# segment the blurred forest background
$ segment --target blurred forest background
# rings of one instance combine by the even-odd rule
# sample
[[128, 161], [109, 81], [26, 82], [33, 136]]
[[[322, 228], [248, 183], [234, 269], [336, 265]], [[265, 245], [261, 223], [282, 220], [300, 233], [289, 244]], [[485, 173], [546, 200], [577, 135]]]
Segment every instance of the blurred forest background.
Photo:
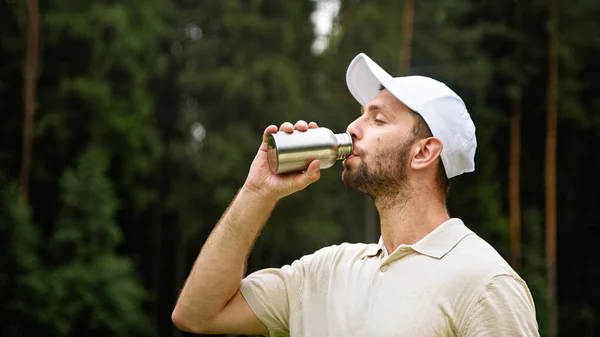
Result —
[[[334, 1], [230, 0], [208, 1], [174, 0], [82, 1], [60, 0], [0, 0], [0, 194], [0, 336], [182, 336], [169, 319], [177, 295], [202, 244], [244, 180], [266, 125], [304, 119], [340, 132], [359, 114], [359, 106], [347, 90], [344, 71], [355, 54], [365, 52], [394, 75], [419, 74], [440, 78], [464, 98], [477, 127], [478, 143], [475, 172], [454, 179], [449, 199], [450, 211], [493, 245], [527, 281], [533, 293], [542, 336], [600, 336], [600, 271], [595, 254], [600, 241], [598, 196], [593, 180], [600, 167], [597, 145], [600, 138], [600, 61], [600, 0], [475, 1], [471, 0], [350, 0]], [[370, 199], [345, 187], [340, 180], [341, 164], [322, 172], [322, 179], [306, 190], [281, 201], [250, 256], [249, 271], [286, 264], [321, 247], [345, 241], [376, 242], [380, 232]], [[333, 9], [331, 29], [322, 31], [315, 26], [317, 8]]]

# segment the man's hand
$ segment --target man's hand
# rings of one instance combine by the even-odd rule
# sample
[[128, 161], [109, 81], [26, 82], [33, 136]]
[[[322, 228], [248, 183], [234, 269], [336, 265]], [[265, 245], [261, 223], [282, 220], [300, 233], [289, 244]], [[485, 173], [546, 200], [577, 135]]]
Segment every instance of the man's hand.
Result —
[[[244, 188], [270, 200], [277, 201], [284, 197], [303, 189], [315, 182], [320, 178], [320, 165], [318, 160], [313, 160], [305, 171], [296, 173], [274, 174], [270, 170], [267, 157], [267, 143], [269, 135], [278, 131], [276, 125], [271, 125], [264, 130], [262, 143], [254, 160], [251, 166], [245, 183]], [[304, 131], [310, 128], [317, 128], [318, 126], [314, 121], [308, 124], [304, 121], [300, 120], [294, 125], [288, 122], [283, 123], [278, 130], [291, 133], [295, 130]]]

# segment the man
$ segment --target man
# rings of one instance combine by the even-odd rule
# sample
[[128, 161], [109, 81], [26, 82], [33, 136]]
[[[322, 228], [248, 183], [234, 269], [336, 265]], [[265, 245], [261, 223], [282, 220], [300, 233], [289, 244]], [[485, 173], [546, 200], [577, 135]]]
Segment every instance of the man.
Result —
[[[462, 100], [444, 84], [430, 78], [415, 76], [393, 78], [365, 54], [359, 54], [350, 64], [347, 73], [347, 87], [362, 106], [361, 114], [347, 129], [353, 137], [354, 154], [345, 160], [342, 180], [348, 186], [370, 195], [374, 200], [381, 219], [381, 238], [377, 244], [341, 244], [323, 248], [284, 267], [260, 270], [245, 277], [247, 257], [259, 233], [279, 200], [306, 187], [320, 178], [319, 161], [313, 161], [305, 172], [287, 175], [273, 175], [269, 170], [266, 152], [266, 138], [279, 128], [271, 125], [265, 130], [261, 146], [252, 164], [246, 181], [204, 245], [183, 288], [172, 316], [175, 326], [186, 331], [209, 334], [256, 334], [274, 336], [539, 336], [534, 303], [526, 284], [492, 247], [465, 226], [460, 219], [448, 216], [445, 201], [449, 178], [473, 171], [476, 145], [475, 128]], [[279, 129], [287, 132], [317, 127], [313, 122], [298, 121], [295, 125], [283, 123]]]

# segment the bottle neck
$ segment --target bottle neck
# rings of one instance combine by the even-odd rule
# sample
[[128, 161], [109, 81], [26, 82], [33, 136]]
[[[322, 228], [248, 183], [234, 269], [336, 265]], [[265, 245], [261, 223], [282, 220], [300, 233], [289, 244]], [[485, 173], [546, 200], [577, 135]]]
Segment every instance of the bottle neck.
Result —
[[346, 133], [335, 134], [335, 137], [338, 143], [338, 155], [337, 160], [342, 160], [346, 158], [352, 154], [353, 150], [352, 138], [350, 134], [348, 132], [344, 132]]

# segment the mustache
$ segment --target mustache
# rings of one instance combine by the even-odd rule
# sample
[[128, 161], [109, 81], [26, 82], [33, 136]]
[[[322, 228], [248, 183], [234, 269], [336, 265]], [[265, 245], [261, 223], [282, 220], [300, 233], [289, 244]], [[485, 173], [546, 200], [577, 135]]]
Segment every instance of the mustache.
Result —
[[352, 154], [358, 156], [363, 156], [365, 152], [362, 149], [358, 148], [355, 147]]

